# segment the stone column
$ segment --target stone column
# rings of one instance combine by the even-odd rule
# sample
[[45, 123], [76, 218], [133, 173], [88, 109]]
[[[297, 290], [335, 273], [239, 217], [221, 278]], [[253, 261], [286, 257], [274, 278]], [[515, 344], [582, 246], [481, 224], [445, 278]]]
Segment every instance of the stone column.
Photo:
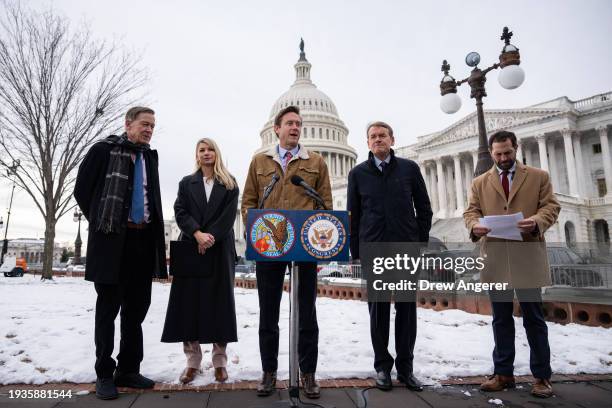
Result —
[[556, 149], [555, 144], [554, 137], [549, 137], [546, 143], [549, 156], [550, 159], [548, 163], [549, 165], [549, 170], [551, 181], [553, 188], [554, 192], [560, 192], [560, 177], [558, 169], [558, 164], [556, 154]]
[[538, 143], [539, 156], [540, 164], [540, 168], [548, 172], [549, 170], [547, 151], [546, 140], [546, 135], [542, 134], [539, 135], [535, 137]]
[[523, 147], [523, 142], [519, 139], [517, 139], [517, 148], [516, 159], [519, 163], [524, 164]]
[[340, 158], [338, 153], [336, 153], [334, 154], [335, 164], [335, 175], [336, 177], [340, 177], [341, 175]]
[[436, 162], [437, 184], [438, 202], [439, 204], [437, 218], [445, 218], [446, 216], [447, 199], [446, 198], [446, 189], [445, 176], [443, 167], [442, 158], [440, 157], [435, 160]]
[[574, 154], [572, 141], [572, 137], [573, 131], [569, 129], [563, 129], [561, 132], [563, 136], [564, 142], [564, 146], [568, 179], [569, 189], [569, 194], [573, 196], [578, 196], [578, 186]]
[[447, 217], [453, 217], [456, 206], [454, 190], [453, 175], [453, 168], [451, 163], [443, 163], [444, 170], [446, 183], [446, 196], [447, 200], [446, 207], [446, 211]]
[[439, 210], [439, 204], [437, 190], [436, 171], [434, 163], [429, 162], [430, 165], [426, 166], [429, 168], [429, 190], [428, 190], [432, 204], [432, 210], [435, 216]]
[[587, 177], [584, 166], [581, 146], [580, 133], [576, 132], [574, 135], [573, 140], [574, 156], [576, 167], [578, 186], [578, 194], [582, 197], [587, 197], [589, 196], [587, 180]]
[[432, 205], [432, 209], [433, 211], [434, 200], [432, 194], [432, 185], [431, 177], [430, 175], [431, 171], [427, 162], [423, 162], [423, 178], [425, 182], [426, 186], [427, 193], [430, 199], [431, 205]]
[[455, 215], [460, 217], [463, 213], [464, 209], [463, 188], [462, 175], [461, 162], [461, 158], [459, 154], [455, 154], [453, 157], [454, 165], [455, 176], [456, 210]]
[[526, 162], [526, 164], [530, 166], [534, 166], [533, 153], [532, 149], [530, 144], [523, 143], [523, 152]]
[[472, 153], [473, 165], [473, 170], [472, 174], [475, 172], [478, 160], [478, 151], [476, 150], [474, 150], [470, 153]]
[[608, 133], [607, 126], [597, 128], [599, 133], [602, 152], [602, 160], [604, 168], [604, 174], [606, 186], [606, 196], [608, 197], [612, 196], [612, 157], [610, 153], [609, 143], [608, 138]]
[[468, 158], [464, 158], [465, 186], [465, 199], [464, 203], [469, 201], [469, 196], [471, 189], [471, 185], [473, 178], [473, 169], [469, 162]]

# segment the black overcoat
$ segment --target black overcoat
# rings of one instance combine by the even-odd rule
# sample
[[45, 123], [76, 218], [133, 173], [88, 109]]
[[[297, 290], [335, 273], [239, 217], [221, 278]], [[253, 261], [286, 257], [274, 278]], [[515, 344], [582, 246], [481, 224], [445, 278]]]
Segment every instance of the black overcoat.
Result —
[[[75, 184], [74, 197], [89, 224], [85, 279], [100, 284], [118, 284], [121, 266], [122, 257], [130, 255], [123, 253], [125, 243], [127, 223], [130, 210], [134, 168], [133, 162], [130, 163], [128, 187], [126, 194], [119, 233], [105, 233], [97, 231], [98, 213], [111, 151], [114, 145], [101, 141], [94, 144], [88, 152], [80, 165]], [[148, 206], [150, 214], [150, 226], [155, 242], [154, 253], [150, 255], [154, 258], [154, 268], [151, 272], [153, 277], [162, 278], [167, 278], [164, 231], [158, 168], [158, 156], [156, 150], [144, 150], [143, 155], [146, 169]]]
[[376, 167], [374, 157], [371, 151], [368, 159], [356, 166], [349, 172], [347, 194], [347, 209], [350, 213], [350, 246], [351, 254], [354, 259], [359, 259], [359, 242], [428, 242], [433, 214], [425, 183], [417, 163], [407, 159], [396, 157], [393, 150], [390, 150], [391, 158], [384, 174]]
[[198, 230], [211, 234], [215, 239], [214, 245], [206, 253], [214, 258], [212, 272], [203, 277], [173, 277], [165, 323], [161, 341], [166, 342], [197, 341], [201, 343], [224, 343], [237, 341], [237, 333], [234, 297], [234, 278], [236, 255], [233, 226], [237, 212], [239, 189], [228, 190], [223, 184], [215, 180], [208, 203], [206, 199], [202, 172], [199, 171], [183, 178], [179, 184], [178, 195], [174, 205], [176, 221], [181, 231], [180, 240], [196, 241], [192, 234]]

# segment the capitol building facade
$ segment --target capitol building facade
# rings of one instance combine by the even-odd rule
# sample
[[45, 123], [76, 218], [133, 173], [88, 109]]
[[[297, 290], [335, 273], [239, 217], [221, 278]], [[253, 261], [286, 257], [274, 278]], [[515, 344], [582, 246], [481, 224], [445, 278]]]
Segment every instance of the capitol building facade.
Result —
[[[609, 133], [612, 126], [612, 91], [577, 101], [571, 101], [565, 96], [520, 109], [497, 109], [485, 111], [487, 134], [503, 129], [514, 132], [519, 140], [518, 159], [528, 165], [545, 169], [550, 173], [554, 191], [562, 207], [558, 222], [545, 234], [549, 242], [575, 243], [589, 242], [610, 243], [609, 226], [612, 222], [612, 159]], [[468, 196], [477, 158], [478, 137], [477, 118], [474, 112], [443, 130], [417, 137], [417, 143], [395, 149], [398, 156], [411, 159], [418, 163], [426, 183], [434, 213], [434, 220], [430, 235], [446, 242], [467, 242], [469, 238], [463, 223], [462, 214], [467, 205]], [[341, 119], [332, 100], [315, 86], [310, 77], [311, 65], [306, 59], [302, 44], [299, 59], [295, 65], [296, 79], [287, 92], [281, 95], [273, 105], [269, 116], [260, 133], [261, 146], [254, 154], [268, 150], [278, 143], [273, 127], [274, 116], [283, 108], [292, 105], [300, 108], [303, 124], [300, 144], [310, 150], [320, 153], [324, 158], [330, 171], [334, 209], [346, 210], [346, 192], [348, 173], [357, 163], [357, 151], [346, 142], [349, 130]], [[243, 255], [245, 250], [244, 228], [238, 211], [234, 227], [238, 255]]]
[[[571, 101], [565, 96], [521, 109], [498, 109], [485, 111], [487, 135], [502, 129], [514, 132], [517, 136], [519, 145], [517, 159], [528, 165], [541, 168], [550, 173], [554, 192], [562, 207], [558, 222], [547, 231], [546, 238], [549, 242], [557, 242], [569, 244], [591, 242], [610, 243], [609, 226], [612, 222], [612, 160], [609, 134], [612, 126], [612, 91], [576, 101]], [[415, 160], [419, 165], [427, 185], [435, 217], [431, 235], [447, 242], [462, 242], [468, 239], [461, 215], [466, 207], [468, 196], [477, 158], [478, 137], [477, 118], [475, 112], [443, 130], [418, 137], [416, 143], [395, 150], [399, 156]]]

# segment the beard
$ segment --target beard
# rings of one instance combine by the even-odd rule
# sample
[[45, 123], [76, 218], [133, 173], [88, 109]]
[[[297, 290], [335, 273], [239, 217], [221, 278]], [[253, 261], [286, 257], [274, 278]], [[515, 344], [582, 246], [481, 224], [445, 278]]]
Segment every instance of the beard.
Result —
[[514, 164], [515, 163], [515, 159], [511, 159], [511, 160], [496, 162], [497, 167], [498, 167], [502, 170], [510, 170]]

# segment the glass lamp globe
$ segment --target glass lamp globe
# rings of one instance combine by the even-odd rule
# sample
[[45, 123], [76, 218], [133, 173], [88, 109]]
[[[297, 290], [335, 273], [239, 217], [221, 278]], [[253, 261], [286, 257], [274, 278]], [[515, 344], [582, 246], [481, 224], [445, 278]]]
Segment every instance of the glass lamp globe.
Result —
[[476, 52], [472, 52], [468, 53], [465, 59], [466, 64], [471, 67], [475, 67], [479, 64], [480, 60], [480, 55]]
[[440, 103], [440, 107], [442, 111], [448, 114], [452, 114], [458, 111], [461, 107], [462, 102], [460, 97], [455, 93], [449, 93], [442, 96]]
[[509, 65], [502, 69], [498, 77], [498, 80], [501, 86], [506, 89], [516, 89], [524, 82], [525, 76], [524, 70], [518, 65]]

